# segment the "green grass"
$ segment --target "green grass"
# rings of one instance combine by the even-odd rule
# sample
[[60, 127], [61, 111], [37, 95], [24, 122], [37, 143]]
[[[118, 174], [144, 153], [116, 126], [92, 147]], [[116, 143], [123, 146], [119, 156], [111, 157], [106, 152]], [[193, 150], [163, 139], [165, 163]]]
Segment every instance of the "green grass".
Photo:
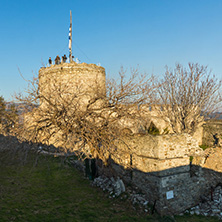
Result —
[[8, 156], [6, 160], [1, 154], [0, 163], [0, 222], [9, 221], [42, 221], [40, 222], [49, 221], [57, 222], [66, 221], [104, 221], [128, 221], [177, 221], [207, 221], [209, 222], [218, 221], [218, 219], [195, 216], [177, 216], [173, 219], [169, 217], [161, 217], [157, 214], [153, 215], [146, 215], [138, 211], [134, 210], [128, 201], [119, 199], [110, 200], [105, 193], [98, 189], [90, 186], [90, 182], [86, 179], [76, 170], [69, 166], [62, 164], [59, 158], [48, 157], [46, 158], [43, 156], [39, 157], [37, 166], [32, 166], [36, 160], [35, 155], [29, 154], [28, 162], [24, 165], [20, 164], [16, 159], [12, 160]]

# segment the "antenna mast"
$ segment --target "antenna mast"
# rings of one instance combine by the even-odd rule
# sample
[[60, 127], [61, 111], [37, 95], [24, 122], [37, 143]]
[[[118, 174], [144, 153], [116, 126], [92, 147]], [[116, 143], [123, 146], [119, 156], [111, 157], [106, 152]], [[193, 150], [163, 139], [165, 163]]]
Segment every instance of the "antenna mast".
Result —
[[72, 54], [72, 13], [70, 9], [70, 21], [69, 36], [69, 59], [71, 63], [73, 61]]

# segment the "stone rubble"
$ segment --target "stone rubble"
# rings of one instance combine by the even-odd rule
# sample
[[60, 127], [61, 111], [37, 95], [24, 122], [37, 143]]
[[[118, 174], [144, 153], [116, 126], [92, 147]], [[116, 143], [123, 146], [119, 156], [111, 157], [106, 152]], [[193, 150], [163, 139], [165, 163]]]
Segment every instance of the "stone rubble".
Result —
[[134, 189], [127, 187], [127, 191], [123, 182], [119, 177], [115, 180], [113, 177], [109, 178], [104, 176], [100, 176], [96, 178], [95, 178], [93, 182], [92, 183], [93, 186], [96, 186], [100, 188], [104, 191], [107, 191], [109, 194], [109, 198], [113, 198], [118, 197], [122, 194], [126, 194], [119, 197], [122, 199], [124, 198], [130, 200], [134, 206], [136, 205], [143, 209], [146, 212], [148, 212], [148, 205], [149, 201], [147, 199], [146, 195], [140, 193]]
[[212, 193], [212, 197], [211, 194], [204, 198], [202, 202], [196, 206], [191, 208], [191, 209], [185, 211], [185, 213], [188, 213], [192, 215], [197, 214], [195, 215], [213, 216], [219, 217], [219, 219], [222, 219], [222, 186], [217, 186]]
[[125, 186], [123, 182], [120, 178], [116, 178], [118, 179], [116, 181], [112, 176], [110, 179], [106, 177], [102, 176], [99, 177], [94, 179], [94, 181], [92, 183], [93, 187], [94, 186], [100, 187], [103, 191], [107, 191], [109, 192], [109, 196], [113, 198], [116, 197], [118, 197], [120, 194], [125, 192]]

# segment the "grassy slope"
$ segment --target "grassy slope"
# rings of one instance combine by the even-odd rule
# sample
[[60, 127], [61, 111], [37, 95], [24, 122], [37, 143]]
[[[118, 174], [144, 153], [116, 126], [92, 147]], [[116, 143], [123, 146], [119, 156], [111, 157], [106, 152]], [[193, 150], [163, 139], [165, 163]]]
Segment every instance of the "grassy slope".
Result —
[[[193, 216], [189, 216], [175, 217], [175, 220], [166, 216], [162, 218], [157, 215], [150, 216], [142, 215], [133, 209], [128, 202], [120, 199], [111, 200], [105, 196], [105, 194], [96, 188], [91, 187], [88, 180], [84, 179], [76, 170], [71, 167], [64, 165], [56, 158], [51, 157], [47, 159], [43, 156], [39, 158], [37, 167], [32, 167], [36, 157], [31, 154], [28, 163], [24, 166], [15, 161], [13, 164], [11, 159], [0, 158], [0, 221], [49, 221], [57, 222], [66, 221], [133, 221], [208, 221], [218, 221], [218, 219]], [[0, 152], [1, 157], [5, 156]]]

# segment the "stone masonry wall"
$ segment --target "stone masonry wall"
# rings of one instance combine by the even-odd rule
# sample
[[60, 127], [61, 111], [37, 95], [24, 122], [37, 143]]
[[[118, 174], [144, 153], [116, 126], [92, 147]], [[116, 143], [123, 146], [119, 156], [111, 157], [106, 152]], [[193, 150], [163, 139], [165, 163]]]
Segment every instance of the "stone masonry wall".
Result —
[[71, 101], [76, 100], [76, 102], [80, 102], [82, 104], [86, 103], [96, 95], [100, 95], [104, 96], [106, 92], [105, 81], [106, 81], [105, 76], [105, 68], [101, 67], [94, 64], [88, 64], [84, 63], [78, 64], [74, 62], [69, 63], [62, 63], [58, 65], [52, 65], [49, 67], [44, 67], [39, 70], [39, 86], [40, 96], [43, 96], [40, 100], [41, 105], [46, 102], [43, 97], [52, 99], [53, 100], [58, 101], [62, 98], [68, 102]]
[[203, 190], [205, 182], [199, 169], [194, 176], [191, 173], [190, 160], [190, 156], [199, 156], [203, 155], [203, 150], [198, 146], [198, 142], [192, 138], [189, 134], [174, 134], [151, 136], [153, 135], [143, 135], [139, 134], [122, 138], [122, 140], [117, 143], [118, 150], [120, 150], [119, 155], [111, 156], [114, 161], [113, 168], [126, 182], [129, 182], [138, 187], [147, 194], [152, 204], [155, 204], [157, 211], [161, 214], [172, 214], [179, 213], [197, 204], [201, 196], [205, 191]]
[[116, 143], [118, 150], [117, 154], [112, 157], [115, 162], [127, 168], [130, 163], [130, 155], [132, 155], [132, 162], [131, 166], [136, 169], [145, 172], [157, 172], [173, 168], [189, 165], [189, 156], [197, 156], [202, 154], [202, 149], [198, 147], [198, 142], [194, 139], [188, 134], [175, 134], [159, 135], [139, 134], [135, 134], [135, 135], [124, 137]]

